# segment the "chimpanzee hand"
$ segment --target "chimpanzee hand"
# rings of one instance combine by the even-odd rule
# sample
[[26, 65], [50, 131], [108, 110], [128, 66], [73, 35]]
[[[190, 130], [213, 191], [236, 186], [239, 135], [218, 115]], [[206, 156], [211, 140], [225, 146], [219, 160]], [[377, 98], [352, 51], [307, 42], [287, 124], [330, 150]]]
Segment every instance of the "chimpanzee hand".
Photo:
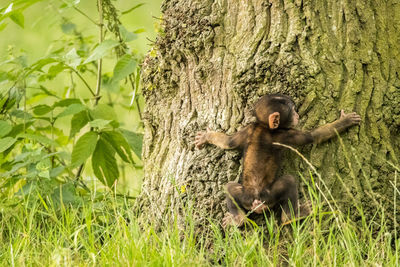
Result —
[[207, 136], [207, 135], [210, 131], [207, 127], [207, 131], [205, 132], [198, 132], [195, 138], [195, 144], [196, 148], [201, 149], [202, 149], [204, 145], [208, 143]]
[[360, 123], [361, 121], [361, 116], [354, 112], [347, 114], [344, 113], [344, 110], [341, 110], [341, 114], [340, 118], [341, 120], [345, 120], [349, 126], [356, 125]]

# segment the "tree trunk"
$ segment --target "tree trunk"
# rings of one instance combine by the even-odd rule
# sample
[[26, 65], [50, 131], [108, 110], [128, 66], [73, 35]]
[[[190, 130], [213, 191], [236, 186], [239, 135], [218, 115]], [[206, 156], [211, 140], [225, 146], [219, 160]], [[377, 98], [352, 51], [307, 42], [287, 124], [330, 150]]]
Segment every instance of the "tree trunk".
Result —
[[[226, 208], [223, 186], [228, 182], [239, 178], [241, 170], [239, 151], [227, 151], [211, 146], [199, 151], [194, 148], [194, 135], [208, 127], [213, 130], [233, 133], [253, 120], [252, 106], [261, 95], [272, 93], [283, 93], [291, 96], [297, 104], [302, 129], [311, 129], [339, 118], [339, 109], [358, 112], [363, 120], [360, 127], [354, 127], [342, 135], [343, 144], [336, 138], [320, 145], [299, 149], [317, 169], [335, 199], [344, 200], [345, 206], [362, 205], [366, 213], [372, 215], [377, 211], [377, 205], [385, 208], [387, 216], [394, 218], [394, 187], [399, 188], [400, 181], [395, 181], [399, 153], [400, 99], [400, 1], [324, 0], [320, 1], [260, 0], [239, 1], [217, 0], [166, 0], [163, 4], [163, 30], [143, 65], [144, 94], [146, 102], [145, 118], [144, 163], [145, 177], [140, 203], [146, 214], [159, 218], [172, 211], [180, 211], [183, 203], [195, 206], [195, 222], [206, 222], [208, 218], [221, 219]], [[300, 181], [299, 172], [309, 179], [307, 166], [294, 152], [289, 152], [284, 172], [294, 174]]]

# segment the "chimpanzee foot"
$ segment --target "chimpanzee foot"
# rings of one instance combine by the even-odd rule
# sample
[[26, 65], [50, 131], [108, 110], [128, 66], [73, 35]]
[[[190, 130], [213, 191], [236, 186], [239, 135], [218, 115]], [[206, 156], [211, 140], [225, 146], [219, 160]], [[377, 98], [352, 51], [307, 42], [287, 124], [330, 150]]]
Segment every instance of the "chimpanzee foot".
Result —
[[224, 229], [228, 227], [229, 226], [234, 226], [239, 227], [243, 225], [246, 219], [246, 216], [242, 213], [235, 215], [231, 213], [227, 212], [225, 216], [222, 221], [222, 226]]
[[287, 214], [283, 211], [282, 210], [281, 220], [281, 224], [284, 225], [288, 224], [294, 221], [303, 219], [310, 215], [312, 212], [312, 206], [311, 202], [308, 201], [298, 205], [298, 212], [295, 217], [294, 219], [291, 215], [292, 214]]
[[252, 211], [258, 214], [262, 214], [264, 211], [268, 209], [268, 206], [264, 204], [261, 200], [255, 199], [252, 204], [251, 211]]

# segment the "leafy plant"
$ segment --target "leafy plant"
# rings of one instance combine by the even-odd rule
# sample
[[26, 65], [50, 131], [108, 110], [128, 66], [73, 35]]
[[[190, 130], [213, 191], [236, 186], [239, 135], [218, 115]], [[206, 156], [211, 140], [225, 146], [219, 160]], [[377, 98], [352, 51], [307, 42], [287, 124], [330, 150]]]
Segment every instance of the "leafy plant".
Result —
[[[74, 1], [63, 1], [58, 10], [72, 9], [86, 17], [99, 30], [99, 41], [95, 42], [89, 37], [83, 35], [72, 21], [62, 18], [61, 29], [64, 34], [62, 43], [56, 41], [49, 53], [31, 64], [28, 63], [28, 55], [10, 48], [8, 57], [0, 63], [0, 183], [3, 189], [0, 193], [3, 197], [30, 194], [34, 188], [49, 196], [60, 191], [60, 185], [68, 189], [63, 191], [67, 199], [77, 192], [79, 187], [81, 192], [90, 190], [82, 177], [82, 173], [88, 160], [91, 160], [93, 171], [98, 180], [108, 187], [113, 187], [120, 176], [120, 166], [125, 163], [141, 169], [141, 152], [142, 134], [122, 128], [115, 109], [135, 110], [140, 116], [139, 93], [139, 63], [141, 56], [133, 52], [126, 43], [133, 40], [138, 33], [131, 32], [121, 25], [118, 12], [109, 0], [97, 0], [99, 18], [97, 22], [79, 8], [79, 0]], [[0, 31], [4, 29], [10, 20], [24, 28], [24, 11], [29, 7], [44, 0], [29, 1], [19, 0], [0, 8]], [[103, 60], [115, 65], [112, 73], [104, 73]], [[70, 85], [63, 85], [68, 78]], [[136, 9], [139, 4], [126, 12]], [[131, 98], [136, 100], [128, 104]]]

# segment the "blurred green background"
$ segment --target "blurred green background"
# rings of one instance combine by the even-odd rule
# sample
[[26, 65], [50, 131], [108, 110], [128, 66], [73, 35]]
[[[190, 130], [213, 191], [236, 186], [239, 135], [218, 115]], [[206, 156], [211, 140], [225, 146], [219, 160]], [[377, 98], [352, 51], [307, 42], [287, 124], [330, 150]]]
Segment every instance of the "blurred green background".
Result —
[[[4, 61], [11, 55], [25, 54], [27, 63], [31, 64], [42, 57], [47, 55], [65, 42], [68, 36], [62, 30], [62, 24], [68, 22], [76, 24], [76, 31], [80, 32], [83, 36], [92, 38], [95, 43], [98, 39], [98, 29], [86, 16], [90, 17], [94, 21], [98, 21], [97, 0], [47, 0], [36, 3], [24, 11], [24, 29], [8, 19], [7, 26], [0, 34], [0, 61]], [[160, 10], [161, 0], [148, 0], [136, 1], [118, 0], [112, 2], [121, 13], [139, 4], [144, 3], [140, 7], [120, 17], [121, 22], [128, 31], [133, 32], [139, 30], [138, 38], [128, 44], [131, 49], [135, 54], [144, 56], [149, 50], [153, 41], [155, 41], [160, 22]], [[126, 165], [121, 175], [118, 188], [120, 192], [132, 195], [137, 194], [141, 185], [143, 174], [141, 169]], [[139, 132], [143, 131], [137, 109], [128, 110], [115, 106], [118, 118], [124, 128]], [[69, 82], [69, 78], [66, 74], [53, 81], [46, 82], [46, 86], [61, 93]], [[103, 63], [103, 73], [112, 73], [115, 63], [115, 59], [105, 59]], [[88, 180], [95, 180], [90, 162], [85, 167], [83, 176]], [[87, 15], [85, 16], [72, 8], [59, 8], [64, 4], [69, 2], [78, 3], [77, 8]], [[68, 120], [59, 120], [57, 127], [65, 128], [64, 134], [68, 134], [67, 128]], [[90, 97], [88, 90], [79, 90], [78, 98]], [[0, 0], [0, 8], [7, 7], [14, 1], [6, 0]], [[96, 81], [95, 77], [85, 77], [90, 84], [95, 87]], [[77, 79], [78, 88], [84, 88], [83, 83]], [[104, 39], [113, 38], [112, 34], [108, 33]], [[140, 104], [143, 110], [143, 99], [140, 99]], [[129, 104], [130, 99], [123, 100]], [[105, 101], [103, 98], [100, 102]]]
[[[62, 40], [64, 34], [61, 29], [61, 24], [65, 18], [70, 20], [77, 25], [77, 30], [82, 32], [84, 36], [91, 35], [97, 41], [97, 30], [87, 18], [76, 11], [71, 9], [61, 11], [59, 7], [65, 2], [60, 0], [46, 1], [37, 3], [24, 12], [25, 18], [25, 27], [23, 29], [11, 21], [8, 22], [8, 26], [0, 34], [0, 43], [1, 57], [7, 56], [7, 50], [10, 45], [14, 45], [16, 49], [22, 49], [30, 54], [29, 62], [41, 57], [49, 50], [53, 41]], [[161, 0], [146, 0], [138, 1], [118, 0], [113, 2], [119, 11], [124, 11], [138, 4], [143, 3], [144, 5], [129, 13], [121, 16], [121, 21], [128, 30], [133, 31], [140, 29], [146, 30], [138, 36], [140, 37], [131, 43], [131, 47], [136, 49], [143, 54], [147, 52], [151, 44], [151, 40], [155, 40], [156, 34], [156, 29], [160, 21], [160, 10]], [[81, 0], [78, 6], [86, 15], [97, 21], [98, 16], [96, 4], [97, 0]], [[0, 7], [5, 7], [14, 1], [6, 0], [0, 0]]]

